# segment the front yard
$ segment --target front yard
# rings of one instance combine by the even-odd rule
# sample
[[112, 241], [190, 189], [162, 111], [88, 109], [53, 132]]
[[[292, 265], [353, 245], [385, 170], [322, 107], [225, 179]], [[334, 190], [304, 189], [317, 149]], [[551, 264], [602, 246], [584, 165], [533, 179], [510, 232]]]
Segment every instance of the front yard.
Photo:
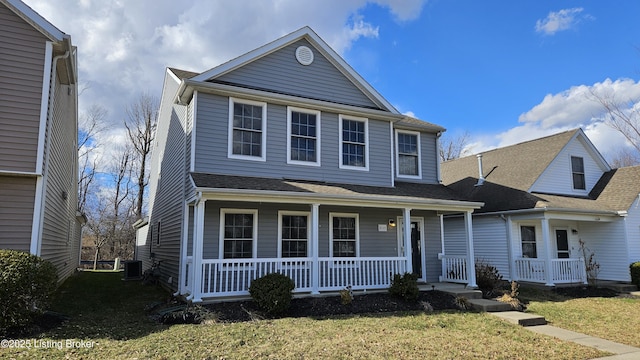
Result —
[[[518, 326], [508, 324], [486, 314], [447, 310], [428, 314], [419, 311], [384, 314], [346, 315], [323, 318], [288, 318], [228, 323], [210, 321], [200, 325], [162, 325], [150, 318], [144, 308], [155, 301], [166, 299], [169, 295], [153, 287], [146, 287], [137, 282], [124, 282], [120, 280], [121, 274], [84, 272], [67, 280], [60, 289], [53, 310], [68, 315], [70, 320], [39, 335], [27, 336], [12, 342], [21, 348], [0, 348], [0, 358], [127, 358], [131, 359], [214, 358], [407, 358], [435, 358], [494, 359], [588, 359], [606, 355], [596, 350], [533, 333]], [[639, 300], [605, 299], [630, 305], [634, 312], [625, 311], [625, 319], [638, 318]], [[612, 304], [606, 303], [607, 308], [597, 310], [601, 299], [587, 299], [594, 304], [585, 310], [597, 313], [611, 313]], [[581, 304], [572, 300], [544, 305], [556, 304], [570, 313], [574, 304]], [[620, 323], [612, 319], [611, 323], [605, 321], [598, 323], [597, 328], [617, 328]], [[530, 306], [538, 311], [543, 308], [533, 301]], [[562, 326], [557, 319], [553, 319], [555, 325]]]

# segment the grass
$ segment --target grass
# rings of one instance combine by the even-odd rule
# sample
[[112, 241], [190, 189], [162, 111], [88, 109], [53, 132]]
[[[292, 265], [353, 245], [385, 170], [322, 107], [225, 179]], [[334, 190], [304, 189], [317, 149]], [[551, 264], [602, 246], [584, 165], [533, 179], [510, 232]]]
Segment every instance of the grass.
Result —
[[640, 299], [619, 297], [607, 298], [598, 297], [592, 298], [578, 298], [574, 299], [561, 296], [548, 291], [528, 289], [521, 292], [521, 298], [529, 299], [528, 311], [544, 316], [552, 325], [631, 346], [640, 347], [640, 338], [637, 333], [637, 329], [640, 329]]
[[[66, 280], [52, 309], [70, 316], [70, 321], [35, 338], [21, 340], [49, 344], [63, 341], [62, 348], [0, 349], [0, 357], [33, 359], [44, 358], [128, 358], [132, 359], [215, 358], [235, 359], [256, 358], [292, 359], [297, 358], [404, 358], [521, 359], [588, 359], [606, 355], [594, 349], [536, 334], [517, 326], [503, 322], [487, 314], [466, 312], [402, 313], [335, 317], [324, 319], [288, 318], [237, 323], [208, 323], [204, 325], [183, 325], [165, 326], [150, 320], [143, 308], [150, 303], [167, 298], [167, 294], [153, 287], [144, 287], [138, 282], [124, 282], [120, 280], [121, 274], [85, 272]], [[66, 340], [84, 341], [93, 344], [91, 348], [66, 347]]]

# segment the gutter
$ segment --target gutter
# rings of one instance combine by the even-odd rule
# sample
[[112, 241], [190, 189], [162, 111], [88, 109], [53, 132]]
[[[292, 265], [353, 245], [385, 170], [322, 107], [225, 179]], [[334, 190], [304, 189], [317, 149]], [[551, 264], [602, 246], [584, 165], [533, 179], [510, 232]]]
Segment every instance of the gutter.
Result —
[[521, 209], [513, 210], [488, 212], [486, 213], [476, 213], [475, 216], [488, 216], [503, 215], [505, 214], [510, 215], [526, 213], [533, 213], [556, 212], [570, 212], [574, 213], [590, 215], [613, 216], [626, 216], [626, 211], [609, 211], [587, 210], [581, 209], [559, 208], [549, 208], [545, 207], [543, 208]]

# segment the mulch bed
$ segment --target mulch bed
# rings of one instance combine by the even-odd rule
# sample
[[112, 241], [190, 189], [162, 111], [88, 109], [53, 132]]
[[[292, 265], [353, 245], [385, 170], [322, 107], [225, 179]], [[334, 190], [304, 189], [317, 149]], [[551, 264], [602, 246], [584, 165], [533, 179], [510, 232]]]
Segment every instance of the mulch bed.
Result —
[[602, 297], [607, 298], [616, 297], [620, 295], [619, 293], [614, 290], [606, 288], [599, 288], [588, 286], [589, 287], [569, 287], [557, 288], [553, 290], [556, 293], [563, 296], [574, 298]]
[[[434, 310], [458, 309], [454, 303], [455, 297], [440, 291], [421, 291], [417, 301], [409, 302], [385, 293], [355, 294], [352, 303], [347, 305], [342, 305], [340, 296], [324, 296], [297, 298], [292, 300], [291, 307], [278, 317], [303, 317], [322, 318], [339, 315], [347, 315], [400, 312], [407, 311], [425, 311], [421, 302], [428, 302]], [[257, 318], [269, 318], [258, 309], [256, 304], [250, 300], [244, 301], [224, 302], [205, 305], [207, 309], [217, 314], [220, 322], [241, 322], [253, 320]]]

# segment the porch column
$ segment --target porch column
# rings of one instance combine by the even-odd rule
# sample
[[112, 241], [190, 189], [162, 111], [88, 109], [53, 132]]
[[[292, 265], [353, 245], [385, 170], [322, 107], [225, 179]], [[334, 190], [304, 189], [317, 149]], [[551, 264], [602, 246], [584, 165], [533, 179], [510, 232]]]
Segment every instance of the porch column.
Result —
[[319, 257], [319, 204], [312, 204], [311, 211], [311, 240], [312, 270], [312, 279], [311, 277], [312, 285], [312, 294], [319, 294], [319, 278], [320, 274]]
[[468, 285], [466, 285], [470, 288], [477, 288], [475, 268], [475, 258], [473, 241], [472, 218], [472, 211], [467, 211], [464, 215], [466, 231], [467, 241], [467, 267]]
[[553, 266], [552, 262], [553, 254], [553, 248], [551, 245], [549, 230], [549, 223], [547, 218], [543, 218], [541, 221], [541, 228], [543, 241], [545, 248], [545, 264], [546, 286], [554, 286], [553, 275]]
[[513, 243], [512, 221], [511, 216], [507, 216], [505, 225], [506, 227], [507, 246], [509, 266], [510, 278], [513, 281], [519, 281], [519, 275], [516, 270], [515, 263], [515, 259], [519, 257], [516, 254], [514, 249], [517, 247]]
[[411, 273], [413, 272], [412, 261], [412, 257], [411, 226], [411, 218], [410, 214], [411, 210], [410, 208], [405, 208], [403, 212], [403, 227], [404, 245], [405, 249], [404, 254], [406, 258], [406, 268], [405, 272]]
[[206, 200], [201, 199], [197, 203], [194, 210], [194, 228], [193, 251], [193, 279], [191, 300], [194, 302], [201, 302], [202, 280], [203, 268], [202, 270], [203, 250], [203, 242], [204, 226], [205, 208]]
[[189, 220], [190, 222], [189, 213], [189, 204], [185, 202], [184, 210], [183, 225], [180, 248], [180, 254], [178, 282], [178, 291], [173, 295], [176, 296], [185, 293], [186, 289], [185, 287], [186, 275], [187, 248], [188, 244], [188, 238]]

